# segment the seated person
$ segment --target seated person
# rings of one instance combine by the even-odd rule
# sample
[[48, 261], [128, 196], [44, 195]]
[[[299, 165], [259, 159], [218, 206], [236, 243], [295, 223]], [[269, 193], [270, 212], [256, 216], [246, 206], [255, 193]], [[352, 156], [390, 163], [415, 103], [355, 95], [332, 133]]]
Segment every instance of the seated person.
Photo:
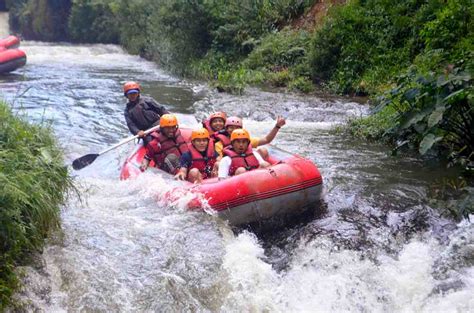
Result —
[[[243, 128], [242, 118], [236, 117], [230, 117], [226, 119], [225, 129], [214, 134], [212, 137], [216, 142], [215, 147], [216, 152], [222, 157], [223, 155], [223, 149], [230, 144], [230, 134], [234, 131], [232, 130]], [[268, 144], [274, 139], [280, 128], [286, 124], [286, 120], [282, 117], [278, 116], [275, 127], [263, 138], [254, 137], [250, 138], [251, 144], [253, 148], [267, 144]], [[264, 159], [267, 159], [268, 155], [267, 149], [263, 148], [259, 148], [257, 151], [261, 154]]]
[[140, 95], [141, 89], [140, 85], [135, 82], [126, 82], [123, 87], [124, 95], [128, 101], [125, 109], [124, 114], [127, 125], [131, 133], [138, 136], [143, 139], [145, 146], [153, 139], [149, 135], [145, 135], [144, 131], [158, 124], [161, 116], [169, 113], [165, 107], [157, 103], [153, 98]]
[[193, 130], [191, 137], [191, 143], [189, 146], [189, 152], [183, 153], [180, 159], [180, 169], [178, 173], [175, 177], [180, 180], [186, 179], [193, 183], [201, 183], [203, 179], [217, 176], [217, 159], [218, 155], [214, 149], [214, 142], [210, 139], [209, 132], [204, 128], [197, 130]]
[[207, 129], [210, 135], [214, 134], [216, 132], [223, 130], [226, 120], [226, 113], [222, 112], [215, 112], [210, 115], [209, 118], [203, 121], [203, 127]]
[[181, 134], [178, 128], [178, 124], [176, 116], [171, 114], [164, 114], [159, 120], [160, 130], [151, 133], [152, 139], [146, 146], [146, 153], [140, 167], [142, 171], [146, 170], [149, 164], [150, 160], [154, 160], [156, 167], [166, 171], [167, 172], [174, 175], [179, 168], [179, 159], [183, 153], [188, 152], [188, 146], [184, 138]]
[[229, 177], [228, 176], [238, 175], [258, 168], [265, 168], [271, 165], [268, 162], [264, 161], [259, 153], [254, 153], [251, 146], [249, 133], [244, 129], [237, 129], [232, 132], [231, 137], [231, 145], [226, 147], [224, 150], [224, 156], [219, 164], [218, 173], [219, 180]]

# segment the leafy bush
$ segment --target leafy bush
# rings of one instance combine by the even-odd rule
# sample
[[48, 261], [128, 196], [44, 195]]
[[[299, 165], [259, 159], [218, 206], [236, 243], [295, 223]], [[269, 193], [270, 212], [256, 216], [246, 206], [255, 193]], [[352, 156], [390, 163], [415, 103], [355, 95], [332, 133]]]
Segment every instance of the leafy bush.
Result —
[[72, 7], [68, 22], [70, 37], [71, 41], [93, 43], [118, 43], [120, 36], [120, 28], [119, 19], [115, 16], [115, 12], [113, 10], [116, 6], [113, 0], [91, 1], [93, 0], [77, 0]]
[[289, 82], [291, 79], [291, 75], [288, 69], [286, 68], [285, 68], [280, 71], [276, 72], [272, 72], [267, 75], [267, 79], [270, 84], [276, 87], [287, 87]]
[[[394, 77], [405, 71], [418, 55], [437, 49], [442, 49], [443, 60], [450, 62], [459, 60], [463, 50], [472, 46], [472, 18], [473, 4], [466, 0], [451, 0], [409, 1], [393, 2], [381, 0], [353, 1], [345, 6], [334, 7], [321, 29], [316, 32], [312, 41], [312, 49], [310, 60], [312, 78], [316, 82], [325, 82], [339, 93], [361, 93], [380, 90], [378, 83], [387, 84]], [[425, 63], [431, 71], [436, 71], [438, 64]]]
[[11, 29], [16, 32], [20, 32], [24, 38], [36, 40], [55, 41], [63, 41], [69, 39], [67, 23], [72, 3], [71, 0], [16, 0], [7, 3], [10, 9], [10, 19], [9, 21]]
[[59, 226], [59, 206], [63, 203], [65, 192], [72, 184], [67, 171], [63, 164], [62, 155], [49, 129], [45, 127], [29, 124], [12, 115], [6, 104], [0, 101], [0, 310], [8, 303], [10, 295], [17, 286], [17, 280], [13, 270], [15, 265], [24, 261], [27, 254], [41, 248], [50, 231]]
[[300, 91], [304, 93], [308, 93], [313, 91], [314, 90], [314, 86], [309, 78], [303, 77], [297, 77], [297, 78], [291, 81], [290, 82], [288, 86], [289, 90], [296, 91]]
[[298, 31], [298, 32], [287, 30], [284, 31], [272, 33], [262, 38], [261, 42], [255, 48], [244, 61], [243, 65], [251, 69], [266, 69], [272, 71], [277, 71], [282, 68], [286, 68], [297, 65], [297, 64], [306, 63], [306, 57], [309, 50], [309, 41], [310, 35], [305, 31]]
[[449, 68], [446, 73], [439, 75], [431, 74], [427, 76], [421, 76], [412, 71], [400, 77], [397, 86], [380, 99], [379, 109], [389, 106], [395, 109], [397, 113], [394, 122], [384, 135], [398, 141], [400, 147], [407, 144], [416, 146], [421, 155], [436, 147], [448, 151], [455, 162], [464, 165], [474, 161], [474, 111], [472, 78], [470, 73], [463, 71], [459, 68]]

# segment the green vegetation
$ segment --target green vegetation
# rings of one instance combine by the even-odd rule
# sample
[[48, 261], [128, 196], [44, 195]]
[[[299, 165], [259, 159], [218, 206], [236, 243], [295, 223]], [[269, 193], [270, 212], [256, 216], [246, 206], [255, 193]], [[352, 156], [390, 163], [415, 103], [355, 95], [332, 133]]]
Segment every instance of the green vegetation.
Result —
[[45, 239], [52, 230], [59, 226], [59, 206], [63, 203], [65, 193], [71, 185], [71, 181], [63, 164], [62, 154], [55, 141], [49, 128], [36, 125], [32, 125], [13, 115], [5, 103], [0, 102], [0, 311], [7, 305], [11, 294], [18, 286], [17, 278], [13, 268], [25, 261], [30, 253], [41, 249]]
[[[14, 15], [19, 22], [18, 29], [48, 37], [52, 19], [59, 19], [59, 25], [67, 25], [64, 31], [70, 40], [81, 42], [119, 42], [129, 51], [154, 61], [180, 75], [209, 80], [218, 90], [241, 94], [247, 85], [268, 85], [293, 91], [310, 92], [318, 85], [340, 94], [370, 95], [377, 108], [370, 117], [350, 122], [349, 130], [352, 134], [393, 143], [397, 150], [409, 147], [423, 154], [435, 152], [450, 159], [451, 164], [474, 165], [473, 146], [472, 80], [474, 45], [474, 5], [472, 0], [349, 0], [342, 6], [338, 0], [250, 0], [236, 1], [214, 0], [140, 0], [136, 1], [118, 0], [22, 0], [15, 3]], [[309, 29], [295, 27], [297, 19], [315, 19], [315, 13], [324, 6], [330, 6], [326, 18]], [[46, 15], [54, 8], [55, 12], [70, 12], [70, 15]], [[29, 13], [40, 12], [38, 16]]]
[[68, 0], [6, 0], [6, 5], [10, 13], [10, 17], [9, 21], [11, 29], [20, 33], [24, 37], [28, 39], [51, 41], [63, 41], [69, 39], [67, 22], [72, 1]]

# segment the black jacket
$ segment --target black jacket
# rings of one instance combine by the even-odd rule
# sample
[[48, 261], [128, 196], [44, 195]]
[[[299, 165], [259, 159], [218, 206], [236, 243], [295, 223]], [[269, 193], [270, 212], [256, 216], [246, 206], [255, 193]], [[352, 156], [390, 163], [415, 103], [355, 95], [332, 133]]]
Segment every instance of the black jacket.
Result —
[[124, 113], [126, 122], [128, 127], [132, 134], [136, 135], [140, 130], [146, 130], [154, 126], [159, 124], [160, 117], [164, 114], [169, 114], [165, 107], [160, 105], [153, 99], [149, 97], [140, 96], [135, 103], [128, 102], [125, 109]]

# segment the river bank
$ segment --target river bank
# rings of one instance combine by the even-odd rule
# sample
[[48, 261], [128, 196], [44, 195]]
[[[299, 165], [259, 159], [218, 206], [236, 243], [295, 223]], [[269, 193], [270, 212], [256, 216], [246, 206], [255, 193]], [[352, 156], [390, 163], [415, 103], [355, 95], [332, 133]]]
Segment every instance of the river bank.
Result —
[[60, 225], [59, 208], [65, 201], [66, 193], [72, 185], [66, 168], [63, 163], [63, 156], [50, 130], [47, 126], [32, 125], [17, 115], [13, 115], [8, 105], [4, 102], [0, 101], [0, 206], [0, 312], [9, 302], [9, 298], [18, 287], [18, 278], [14, 268], [29, 262], [28, 259], [33, 252], [41, 251], [47, 237]]

